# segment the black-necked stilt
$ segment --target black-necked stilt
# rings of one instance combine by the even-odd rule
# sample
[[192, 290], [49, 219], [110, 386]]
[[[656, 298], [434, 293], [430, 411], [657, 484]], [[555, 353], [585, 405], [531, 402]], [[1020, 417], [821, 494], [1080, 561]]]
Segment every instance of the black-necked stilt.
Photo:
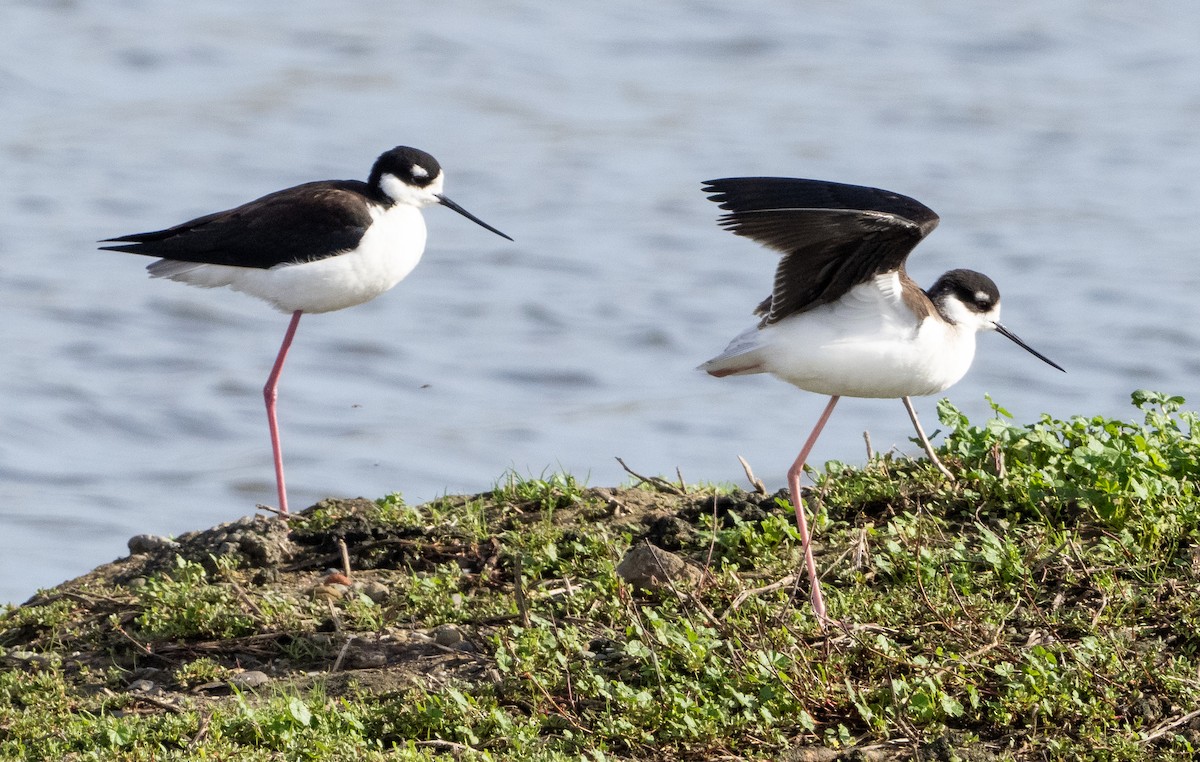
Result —
[[427, 233], [420, 208], [437, 202], [504, 238], [513, 239], [466, 211], [443, 194], [444, 175], [438, 162], [429, 153], [401, 145], [384, 153], [375, 161], [367, 181], [316, 181], [277, 191], [238, 207], [208, 215], [162, 230], [107, 239], [101, 242], [120, 244], [100, 248], [157, 257], [147, 268], [153, 278], [166, 278], [201, 287], [228, 287], [264, 299], [292, 317], [264, 391], [273, 452], [281, 515], [288, 512], [278, 425], [275, 412], [279, 375], [302, 314], [335, 311], [366, 302], [392, 288], [412, 271], [423, 253]]
[[957, 382], [968, 370], [974, 357], [976, 333], [994, 329], [1058, 370], [1064, 369], [1036, 351], [999, 323], [1000, 297], [995, 283], [982, 273], [961, 269], [947, 271], [925, 292], [904, 271], [908, 254], [940, 221], [936, 213], [914, 199], [885, 190], [830, 182], [787, 178], [732, 178], [707, 181], [703, 190], [727, 212], [719, 221], [723, 228], [782, 252], [771, 295], [756, 308], [760, 323], [736, 337], [722, 353], [699, 367], [716, 377], [767, 372], [804, 390], [832, 396], [788, 473], [789, 488], [804, 549], [814, 611], [822, 627], [827, 620], [801, 500], [800, 475], [809, 454], [840, 396], [902, 399], [929, 457], [947, 475], [920, 425], [909, 396], [937, 394]]

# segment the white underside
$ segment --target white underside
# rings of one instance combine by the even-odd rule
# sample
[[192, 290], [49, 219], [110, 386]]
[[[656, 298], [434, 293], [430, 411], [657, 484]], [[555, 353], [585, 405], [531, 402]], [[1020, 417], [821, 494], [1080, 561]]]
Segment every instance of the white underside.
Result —
[[899, 277], [892, 273], [854, 287], [837, 302], [800, 313], [763, 328], [754, 327], [737, 336], [722, 354], [702, 365], [700, 369], [719, 375], [769, 373], [804, 390], [822, 394], [874, 398], [890, 398], [936, 394], [960, 380], [973, 362], [977, 324], [953, 325], [932, 317], [919, 323], [901, 301]]
[[226, 287], [263, 299], [287, 314], [299, 310], [310, 314], [339, 310], [369, 301], [395, 286], [413, 270], [421, 258], [426, 240], [426, 229], [420, 209], [408, 204], [395, 204], [386, 210], [372, 211], [374, 220], [355, 250], [311, 262], [279, 265], [269, 269], [241, 267], [160, 260], [152, 265], [152, 275], [206, 288]]

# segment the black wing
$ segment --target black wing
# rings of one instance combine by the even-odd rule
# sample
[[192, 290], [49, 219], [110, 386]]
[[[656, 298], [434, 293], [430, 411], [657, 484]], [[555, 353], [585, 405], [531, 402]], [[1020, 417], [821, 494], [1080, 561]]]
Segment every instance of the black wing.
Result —
[[759, 177], [718, 179], [706, 182], [703, 190], [728, 213], [718, 221], [726, 229], [784, 253], [777, 269], [772, 294], [755, 312], [764, 316], [763, 325], [838, 299], [852, 287], [881, 273], [902, 269], [905, 259], [918, 242], [937, 226], [939, 218], [933, 211], [912, 198], [881, 189], [815, 180]]
[[372, 220], [365, 202], [371, 199], [369, 185], [356, 181], [320, 181], [297, 186], [268, 195], [233, 209], [204, 216], [164, 230], [123, 236], [102, 241], [121, 244], [100, 248], [150, 256], [170, 260], [267, 269], [279, 264], [313, 261], [335, 255], [356, 247]]

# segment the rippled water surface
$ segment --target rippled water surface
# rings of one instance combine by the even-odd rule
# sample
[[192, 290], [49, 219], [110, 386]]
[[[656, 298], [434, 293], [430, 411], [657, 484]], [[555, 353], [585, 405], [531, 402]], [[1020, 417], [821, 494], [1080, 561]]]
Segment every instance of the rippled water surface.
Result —
[[[767, 377], [714, 380], [692, 370], [751, 322], [750, 310], [769, 290], [775, 255], [717, 229], [700, 181], [746, 173], [808, 176], [881, 186], [921, 198], [943, 221], [909, 264], [923, 284], [953, 266], [988, 272], [1003, 289], [1006, 324], [1071, 371], [1061, 376], [997, 336], [983, 336], [974, 369], [948, 396], [979, 418], [988, 392], [1025, 421], [1041, 413], [1129, 415], [1128, 392], [1150, 386], [1200, 400], [1195, 217], [1200, 204], [1200, 6], [1184, 2], [955, 3], [609, 2], [586, 10], [574, 3], [212, 2], [189, 4], [28, 0], [5, 5], [0, 38], [0, 599], [13, 601], [123, 554], [128, 535], [177, 533], [241, 516], [275, 495], [260, 391], [287, 319], [244, 295], [147, 280], [142, 257], [95, 250], [96, 239], [173, 224], [304, 180], [364, 177], [377, 154], [398, 143], [426, 148], [444, 165], [449, 196], [517, 240], [511, 245], [442, 208], [429, 209], [426, 259], [397, 289], [363, 307], [304, 319], [282, 380], [280, 410], [292, 503], [299, 508], [325, 496], [403, 494], [412, 501], [489, 488], [508, 468], [527, 475], [565, 468], [600, 485], [624, 481], [616, 455], [641, 473], [681, 473], [690, 481], [742, 481], [739, 453], [775, 488], [824, 402]], [[914, 451], [899, 401], [843, 401], [814, 457], [861, 461], [865, 428], [877, 447]], [[932, 429], [934, 399], [918, 403]]]

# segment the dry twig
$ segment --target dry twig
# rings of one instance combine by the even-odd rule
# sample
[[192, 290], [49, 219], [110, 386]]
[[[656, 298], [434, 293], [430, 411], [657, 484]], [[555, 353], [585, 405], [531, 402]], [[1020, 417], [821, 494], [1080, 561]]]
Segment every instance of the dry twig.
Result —
[[343, 572], [348, 579], [351, 575], [351, 567], [348, 549], [344, 538], [339, 537], [337, 540], [338, 547], [342, 562], [342, 568]]
[[751, 597], [757, 595], [772, 592], [791, 585], [796, 579], [795, 575], [787, 575], [779, 580], [768, 585], [743, 591], [734, 599], [730, 605], [722, 615], [722, 618], [726, 618]]
[[334, 673], [338, 672], [354, 638], [352, 637], [347, 639], [340, 650], [339, 654], [330, 670], [330, 673]]
[[762, 495], [768, 494], [763, 482], [755, 476], [748, 461], [742, 456], [738, 455], [737, 457], [743, 468], [748, 480], [754, 488], [755, 492]]
[[639, 474], [630, 469], [620, 456], [615, 458], [625, 471], [642, 483], [648, 484], [661, 491], [682, 496], [687, 493], [675, 485], [659, 477], [647, 477]]
[[709, 571], [717, 537], [718, 525], [718, 501], [716, 495], [713, 496], [712, 527], [710, 542], [704, 565], [705, 579], [709, 578]]
[[522, 561], [519, 553], [513, 556], [514, 595], [523, 627], [528, 628], [531, 626], [531, 622], [526, 598], [524, 590], [522, 567]]
[[272, 513], [287, 521], [307, 521], [307, 518], [291, 512], [285, 513], [274, 507], [263, 504], [257, 504], [255, 509], [262, 511]]
[[1164, 735], [1175, 728], [1192, 720], [1200, 715], [1200, 708], [1190, 712], [1165, 723], [1162, 723], [1141, 739], [1142, 743], [1148, 743]]

